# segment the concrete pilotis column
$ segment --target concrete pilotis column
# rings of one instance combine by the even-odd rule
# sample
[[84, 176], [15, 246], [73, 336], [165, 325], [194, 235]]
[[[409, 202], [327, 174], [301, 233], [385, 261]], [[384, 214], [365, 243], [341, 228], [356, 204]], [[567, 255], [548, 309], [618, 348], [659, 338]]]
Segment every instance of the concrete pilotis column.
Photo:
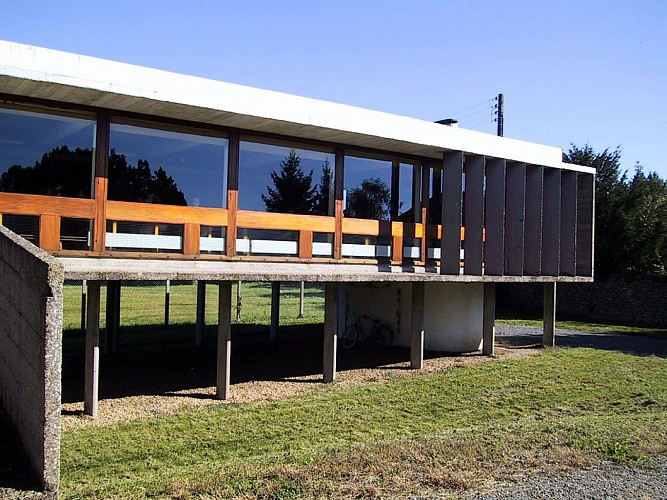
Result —
[[334, 381], [336, 377], [337, 339], [338, 309], [338, 283], [325, 283], [325, 313], [324, 334], [323, 357], [323, 379], [326, 384]]
[[197, 283], [196, 321], [195, 330], [195, 346], [200, 348], [203, 338], [203, 333], [205, 322], [205, 312], [206, 290], [206, 282], [202, 280], [198, 280]]
[[411, 368], [415, 369], [419, 369], [423, 368], [424, 350], [424, 312], [425, 282], [412, 282], [412, 302], [411, 325]]
[[483, 354], [491, 356], [494, 355], [495, 333], [495, 316], [496, 288], [495, 283], [484, 283], [483, 314], [483, 343], [482, 348]]
[[86, 318], [87, 296], [87, 284], [86, 280], [82, 280], [81, 301], [81, 330], [83, 334], [86, 329]]
[[543, 343], [545, 347], [553, 347], [555, 343], [556, 304], [556, 282], [548, 282], [544, 284], [544, 295], [543, 328]]
[[298, 317], [301, 318], [305, 317], [304, 316], [305, 296], [305, 282], [301, 280], [300, 285], [300, 298], [299, 313]]
[[217, 390], [216, 395], [218, 399], [225, 399], [229, 398], [230, 384], [231, 341], [231, 310], [232, 290], [231, 281], [219, 282], [218, 326], [217, 370]]
[[84, 385], [84, 413], [93, 417], [97, 417], [98, 411], [99, 360], [99, 328], [100, 306], [100, 281], [88, 281], [87, 286], [87, 320], [85, 344], [85, 362]]
[[280, 311], [280, 282], [272, 282], [271, 299], [271, 313], [270, 336], [270, 340], [275, 340], [277, 337], [279, 325]]

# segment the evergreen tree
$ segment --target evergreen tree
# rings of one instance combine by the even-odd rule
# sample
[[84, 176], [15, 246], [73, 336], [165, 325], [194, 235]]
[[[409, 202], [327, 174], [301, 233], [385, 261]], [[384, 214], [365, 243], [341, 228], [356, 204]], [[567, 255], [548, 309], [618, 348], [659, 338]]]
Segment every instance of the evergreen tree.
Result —
[[320, 215], [333, 215], [330, 212], [330, 198], [333, 194], [334, 185], [333, 184], [333, 173], [328, 158], [325, 158], [322, 169], [322, 174], [318, 190], [316, 194], [314, 213]]
[[280, 164], [280, 172], [272, 171], [271, 178], [275, 187], [267, 186], [268, 195], [261, 195], [268, 212], [290, 213], [297, 214], [311, 214], [315, 212], [316, 198], [316, 192], [317, 188], [312, 186], [313, 171], [306, 175], [300, 167], [300, 158], [293, 148]]
[[651, 171], [647, 176], [638, 165], [633, 179], [629, 181], [620, 164], [621, 154], [620, 147], [611, 152], [608, 148], [597, 154], [588, 144], [582, 148], [572, 145], [568, 153], [563, 155], [563, 161], [596, 168], [595, 207], [595, 272], [598, 277], [614, 273], [664, 273], [667, 265], [667, 182]]

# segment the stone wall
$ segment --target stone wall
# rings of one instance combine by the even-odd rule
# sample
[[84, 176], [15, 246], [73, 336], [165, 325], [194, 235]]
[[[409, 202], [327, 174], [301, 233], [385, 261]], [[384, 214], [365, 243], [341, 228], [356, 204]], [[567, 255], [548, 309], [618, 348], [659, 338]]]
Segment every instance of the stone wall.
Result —
[[57, 491], [59, 476], [60, 440], [62, 305], [63, 269], [61, 264], [41, 250], [0, 225], [0, 404], [11, 419], [38, 480], [47, 491]]
[[[560, 283], [557, 287], [557, 313], [596, 321], [638, 325], [667, 326], [667, 276], [613, 276], [603, 280], [599, 279], [592, 283]], [[498, 285], [498, 306], [542, 308], [542, 284], [503, 283]]]

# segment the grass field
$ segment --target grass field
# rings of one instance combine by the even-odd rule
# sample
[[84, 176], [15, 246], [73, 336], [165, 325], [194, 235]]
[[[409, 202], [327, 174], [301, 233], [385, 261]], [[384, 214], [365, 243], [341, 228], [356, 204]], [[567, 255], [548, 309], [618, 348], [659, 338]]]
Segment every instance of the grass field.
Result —
[[335, 386], [323, 387], [315, 395], [274, 402], [221, 406], [216, 409], [136, 421], [115, 426], [67, 431], [62, 438], [62, 494], [63, 498], [98, 497], [140, 498], [151, 497], [227, 497], [268, 498], [402, 496], [428, 489], [458, 490], [499, 475], [528, 470], [548, 464], [559, 466], [584, 464], [595, 458], [637, 462], [647, 455], [667, 452], [667, 359], [581, 349], [551, 350], [540, 356], [517, 361], [499, 362], [399, 380], [387, 384], [339, 390]]
[[[321, 385], [313, 394], [279, 401], [227, 405], [104, 427], [66, 430], [61, 439], [62, 498], [161, 498], [311, 498], [334, 497], [348, 498], [402, 496], [432, 492], [441, 494], [478, 486], [486, 481], [539, 468], [584, 465], [599, 458], [640, 464], [647, 455], [667, 452], [667, 359], [584, 349], [551, 349], [536, 357], [512, 361], [501, 361], [391, 381], [382, 385], [363, 385], [348, 389]], [[129, 333], [147, 341], [189, 339], [195, 318], [195, 285], [171, 286], [171, 323], [176, 326], [164, 328], [164, 286], [123, 287], [121, 321]], [[282, 286], [281, 324], [311, 324], [323, 321], [323, 295], [321, 287], [306, 288], [305, 318], [298, 318], [300, 288], [298, 284]], [[232, 328], [267, 328], [270, 316], [270, 285], [244, 282], [241, 321]], [[80, 286], [65, 287], [65, 334], [80, 340]], [[558, 322], [561, 327], [593, 331], [664, 335], [662, 330]], [[218, 290], [211, 284], [207, 288], [207, 324], [216, 324]], [[503, 318], [499, 323], [539, 326], [539, 320]], [[155, 330], [146, 337], [144, 328]]]

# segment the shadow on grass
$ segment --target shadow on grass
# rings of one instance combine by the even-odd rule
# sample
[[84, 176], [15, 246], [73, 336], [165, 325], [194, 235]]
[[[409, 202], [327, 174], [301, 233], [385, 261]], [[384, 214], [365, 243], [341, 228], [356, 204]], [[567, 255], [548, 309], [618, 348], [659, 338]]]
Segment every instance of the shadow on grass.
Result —
[[[166, 328], [158, 325], [145, 327], [124, 327], [120, 330], [118, 351], [114, 355], [102, 354], [100, 362], [99, 396], [102, 400], [139, 395], [171, 395], [178, 396], [177, 392], [213, 386], [216, 382], [217, 342], [215, 327], [206, 327], [203, 344], [199, 349], [194, 346], [194, 325], [179, 325]], [[317, 381], [293, 380], [297, 377], [321, 375], [323, 370], [323, 324], [282, 326], [277, 339], [270, 341], [267, 325], [232, 325], [231, 384], [260, 380], [289, 380], [296, 383]], [[65, 332], [62, 379], [62, 399], [64, 403], [83, 401], [83, 381], [85, 361], [83, 335], [77, 331]], [[372, 368], [409, 360], [409, 349], [401, 347], [382, 347], [359, 344], [352, 349], [338, 349], [337, 370], [342, 371], [361, 368]], [[199, 397], [212, 397], [201, 393]]]

